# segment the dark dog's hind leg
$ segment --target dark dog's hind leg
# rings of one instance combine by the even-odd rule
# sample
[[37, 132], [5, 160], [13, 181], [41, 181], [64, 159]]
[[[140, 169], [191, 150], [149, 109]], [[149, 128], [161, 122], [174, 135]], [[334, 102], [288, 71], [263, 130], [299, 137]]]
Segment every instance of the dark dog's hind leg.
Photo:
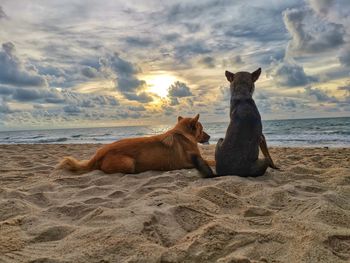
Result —
[[191, 160], [195, 168], [202, 174], [204, 178], [207, 178], [214, 177], [214, 174], [212, 170], [205, 160], [200, 156], [195, 154], [194, 154], [192, 155], [191, 156]]
[[263, 176], [266, 171], [270, 163], [269, 162], [267, 159], [259, 159], [255, 161], [250, 168], [249, 175], [249, 176], [254, 177]]
[[220, 148], [223, 142], [223, 138], [220, 138], [217, 143], [216, 146], [215, 152], [217, 152]]
[[260, 140], [260, 144], [259, 145], [262, 152], [264, 156], [269, 162], [269, 167], [273, 168], [274, 169], [279, 169], [274, 163], [269, 153], [265, 137], [262, 133]]

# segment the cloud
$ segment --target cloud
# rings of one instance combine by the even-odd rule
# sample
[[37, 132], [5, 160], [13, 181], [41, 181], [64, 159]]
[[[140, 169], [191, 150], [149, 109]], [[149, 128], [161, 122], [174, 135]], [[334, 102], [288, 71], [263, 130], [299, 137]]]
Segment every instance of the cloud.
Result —
[[201, 41], [196, 40], [192, 39], [188, 39], [186, 42], [175, 47], [175, 58], [180, 59], [184, 59], [192, 57], [197, 55], [201, 55], [210, 53], [212, 51], [206, 44]]
[[169, 96], [172, 97], [184, 97], [193, 96], [192, 92], [191, 92], [189, 87], [184, 83], [179, 81], [174, 82], [169, 88]]
[[76, 105], [68, 105], [63, 107], [64, 112], [68, 113], [70, 115], [77, 115], [82, 112], [80, 108]]
[[0, 100], [0, 115], [3, 114], [11, 113], [12, 111], [11, 112], [10, 108], [6, 102], [7, 101], [4, 101], [1, 97]]
[[131, 111], [145, 111], [146, 110], [144, 106], [140, 105], [138, 106], [130, 106], [127, 108]]
[[342, 63], [340, 64], [346, 67], [350, 67], [350, 45], [345, 47], [341, 50], [341, 51], [338, 58], [340, 63]]
[[175, 106], [180, 104], [178, 98], [174, 97], [170, 97], [170, 106]]
[[134, 65], [132, 63], [121, 58], [118, 53], [114, 53], [114, 54], [106, 59], [102, 59], [101, 62], [104, 67], [110, 69], [115, 76], [116, 88], [123, 94], [125, 98], [145, 103], [151, 102], [154, 98], [143, 91], [146, 87], [146, 82], [137, 78], [137, 73], [139, 73], [140, 69]]
[[99, 75], [97, 70], [95, 68], [88, 66], [87, 66], [83, 68], [82, 69], [81, 71], [84, 76], [88, 78], [95, 78]]
[[0, 83], [12, 85], [17, 86], [36, 86], [40, 87], [47, 86], [47, 82], [45, 78], [39, 75], [37, 69], [32, 65], [25, 65], [16, 55], [15, 46], [12, 42], [2, 43], [2, 50], [0, 50]]
[[128, 44], [128, 47], [143, 48], [151, 46], [154, 42], [153, 40], [149, 38], [139, 37], [130, 36], [125, 38], [125, 42]]
[[0, 5], [0, 20], [3, 19], [8, 18], [2, 7]]
[[322, 14], [326, 14], [328, 13], [332, 6], [335, 2], [335, 0], [309, 0], [310, 5], [317, 13]]
[[335, 103], [339, 102], [334, 96], [330, 96], [324, 91], [320, 89], [316, 88], [309, 87], [305, 87], [304, 95], [312, 97], [317, 100], [315, 101], [322, 102], [326, 102]]
[[267, 74], [273, 77], [273, 78], [277, 83], [279, 85], [290, 87], [302, 86], [308, 84], [317, 80], [315, 77], [307, 76], [302, 66], [299, 65], [294, 62], [290, 61], [281, 61], [283, 62], [279, 62], [272, 67], [272, 69], [268, 70]]
[[304, 7], [300, 8], [288, 9], [283, 12], [283, 20], [288, 31], [291, 35], [292, 39], [288, 46], [289, 50], [300, 54], [305, 53], [318, 53], [330, 50], [342, 45], [344, 41], [345, 30], [343, 25], [330, 22], [326, 20], [322, 20], [316, 16], [313, 10], [309, 8]]
[[206, 57], [202, 57], [199, 61], [199, 64], [203, 65], [208, 68], [214, 68], [215, 66], [215, 62], [216, 62], [214, 57], [208, 56], [204, 56]]
[[126, 93], [123, 93], [126, 98], [130, 100], [137, 101], [143, 103], [148, 103], [152, 101], [153, 101], [153, 97], [146, 93], [147, 92], [142, 92], [137, 94], [129, 92], [124, 92]]
[[0, 94], [2, 95], [6, 95], [4, 96], [10, 95], [12, 94], [14, 89], [13, 87], [1, 86], [0, 87]]

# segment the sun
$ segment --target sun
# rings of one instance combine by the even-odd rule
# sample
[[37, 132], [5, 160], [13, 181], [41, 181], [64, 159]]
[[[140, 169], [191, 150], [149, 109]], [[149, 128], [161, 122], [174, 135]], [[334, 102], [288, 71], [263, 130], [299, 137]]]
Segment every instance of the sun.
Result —
[[176, 81], [176, 77], [166, 74], [161, 74], [157, 75], [153, 75], [146, 79], [146, 82], [148, 86], [148, 91], [157, 95], [162, 98], [164, 98], [168, 95], [169, 87]]

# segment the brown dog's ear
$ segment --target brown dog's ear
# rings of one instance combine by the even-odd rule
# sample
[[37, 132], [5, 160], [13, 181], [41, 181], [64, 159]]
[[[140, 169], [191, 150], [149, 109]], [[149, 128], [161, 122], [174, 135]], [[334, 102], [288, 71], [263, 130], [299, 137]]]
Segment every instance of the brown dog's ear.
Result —
[[261, 68], [258, 68], [257, 70], [250, 74], [252, 75], [252, 80], [253, 82], [257, 81], [261, 73]]
[[178, 116], [178, 122], [182, 120], [184, 118], [182, 116]]
[[191, 128], [195, 128], [198, 121], [200, 115], [198, 114], [193, 118], [191, 119], [190, 124]]
[[197, 122], [198, 122], [200, 115], [198, 114], [191, 120], [196, 123]]
[[231, 82], [234, 80], [234, 73], [227, 71], [225, 71], [225, 75], [228, 81]]

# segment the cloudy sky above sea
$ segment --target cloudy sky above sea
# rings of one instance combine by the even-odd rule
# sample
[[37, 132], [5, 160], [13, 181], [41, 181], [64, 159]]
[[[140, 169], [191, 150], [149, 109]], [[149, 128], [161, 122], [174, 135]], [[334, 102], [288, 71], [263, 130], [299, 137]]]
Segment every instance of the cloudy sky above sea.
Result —
[[202, 121], [228, 121], [229, 91], [224, 71], [254, 71], [261, 66], [263, 72], [256, 84], [254, 97], [263, 119], [272, 119], [350, 116], [350, 2], [346, 0], [258, 0], [168, 1], [62, 0], [58, 1], [42, 0], [0, 0], [0, 129], [56, 128], [173, 123], [177, 115], [190, 116], [200, 113]]

